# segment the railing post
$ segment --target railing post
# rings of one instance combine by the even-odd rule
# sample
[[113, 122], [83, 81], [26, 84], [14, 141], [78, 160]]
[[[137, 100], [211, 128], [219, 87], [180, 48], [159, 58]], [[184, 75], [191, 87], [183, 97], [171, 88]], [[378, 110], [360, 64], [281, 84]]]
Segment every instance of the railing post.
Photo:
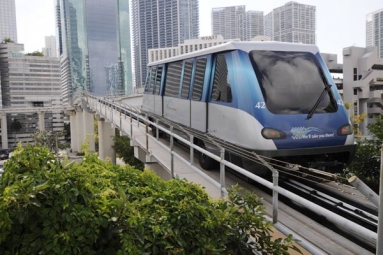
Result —
[[273, 224], [276, 224], [278, 221], [278, 191], [277, 191], [279, 179], [279, 172], [275, 170], [273, 172]]
[[111, 112], [111, 122], [114, 123], [113, 116], [113, 110], [114, 112], [113, 107], [112, 105], [110, 106]]
[[261, 157], [258, 154], [254, 153], [253, 154], [257, 159], [263, 163], [263, 165], [267, 167], [273, 174], [273, 199], [272, 197], [273, 203], [273, 224], [276, 224], [278, 221], [278, 194], [277, 187], [278, 189], [279, 172], [275, 169], [269, 164]]
[[132, 113], [131, 109], [129, 113], [130, 115], [130, 139], [133, 139], [133, 128], [132, 117]]
[[381, 148], [380, 173], [380, 177], [379, 196], [379, 201], [378, 220], [378, 226], [377, 237], [376, 254], [378, 255], [383, 253], [383, 242], [382, 238], [383, 232], [383, 144]]
[[120, 130], [122, 130], [122, 113], [123, 112], [119, 111], [119, 114], [120, 118], [119, 116], [120, 122]]
[[190, 135], [190, 164], [193, 165], [194, 165], [194, 148], [192, 147], [194, 140], [194, 136], [192, 135]]
[[158, 119], [156, 119], [156, 139], [159, 140], [159, 131], [158, 127], [159, 123]]
[[171, 125], [170, 130], [170, 147], [171, 163], [171, 176], [174, 180], [174, 157], [173, 153], [174, 141], [173, 132], [173, 128]]
[[148, 156], [149, 154], [149, 141], [148, 134], [149, 128], [148, 117], [146, 114], [146, 123], [145, 121], [146, 125], [146, 152]]
[[220, 161], [220, 183], [221, 197], [224, 197], [225, 195], [224, 191], [225, 185], [225, 166], [223, 162], [225, 158], [225, 150], [226, 149], [222, 148], [220, 150], [221, 163]]

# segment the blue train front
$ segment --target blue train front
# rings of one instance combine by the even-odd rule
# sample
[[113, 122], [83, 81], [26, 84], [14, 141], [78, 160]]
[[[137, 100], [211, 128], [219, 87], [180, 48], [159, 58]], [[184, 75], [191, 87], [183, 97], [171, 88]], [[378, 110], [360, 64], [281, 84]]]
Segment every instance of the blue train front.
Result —
[[[347, 113], [340, 95], [322, 58], [316, 46], [310, 45], [278, 43], [264, 43], [254, 48], [254, 43], [240, 43], [237, 50], [226, 53], [226, 63], [228, 72], [227, 81], [231, 88], [231, 104], [210, 101], [209, 110], [209, 118], [213, 116], [231, 116], [228, 122], [224, 117], [219, 120], [209, 120], [209, 129], [212, 134], [224, 138], [230, 137], [231, 142], [254, 151], [265, 156], [278, 159], [292, 163], [324, 170], [330, 172], [341, 172], [346, 164], [350, 163], [355, 151], [354, 136]], [[227, 106], [225, 110], [221, 109], [218, 105]], [[215, 95], [212, 91], [212, 100]], [[217, 59], [216, 68], [219, 64]]]

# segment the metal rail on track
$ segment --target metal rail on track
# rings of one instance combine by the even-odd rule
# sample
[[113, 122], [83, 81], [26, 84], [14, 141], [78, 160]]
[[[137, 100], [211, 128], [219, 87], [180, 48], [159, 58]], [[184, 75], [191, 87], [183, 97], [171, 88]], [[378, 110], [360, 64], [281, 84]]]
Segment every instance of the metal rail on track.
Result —
[[313, 188], [301, 183], [294, 180], [289, 180], [284, 182], [284, 184], [296, 189], [303, 193], [312, 198], [312, 200], [310, 201], [317, 200], [329, 206], [326, 208], [331, 208], [336, 209], [365, 224], [369, 224], [373, 228], [377, 229], [378, 220], [377, 216], [345, 202], [335, 198]]

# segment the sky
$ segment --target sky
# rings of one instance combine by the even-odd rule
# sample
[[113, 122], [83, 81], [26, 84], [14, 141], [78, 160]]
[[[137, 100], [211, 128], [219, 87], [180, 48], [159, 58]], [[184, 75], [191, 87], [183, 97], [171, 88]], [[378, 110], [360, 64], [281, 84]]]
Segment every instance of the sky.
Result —
[[[299, 3], [316, 6], [317, 24], [317, 45], [322, 53], [333, 53], [338, 55], [338, 62], [342, 63], [342, 51], [344, 47], [354, 46], [365, 47], [365, 30], [366, 14], [383, 8], [383, 0], [298, 0]], [[23, 43], [25, 47], [25, 52], [31, 52], [42, 49], [45, 45], [45, 36], [55, 35], [55, 0], [16, 0], [16, 9], [18, 36], [19, 43]], [[199, 2], [200, 28], [200, 36], [204, 36], [211, 35], [211, 9], [217, 7], [222, 7], [240, 5], [246, 5], [246, 11], [252, 10], [263, 11], [265, 16], [274, 9], [281, 6], [290, 1], [287, 0], [201, 0]]]

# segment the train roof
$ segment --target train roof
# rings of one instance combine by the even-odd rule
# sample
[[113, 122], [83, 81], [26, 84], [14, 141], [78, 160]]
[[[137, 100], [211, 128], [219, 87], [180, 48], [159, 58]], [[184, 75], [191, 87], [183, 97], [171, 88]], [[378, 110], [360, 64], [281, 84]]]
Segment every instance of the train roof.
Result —
[[296, 43], [292, 43], [269, 41], [259, 41], [253, 42], [245, 41], [235, 41], [233, 42], [229, 42], [196, 51], [157, 61], [147, 64], [151, 66], [171, 62], [197, 57], [219, 52], [234, 50], [242, 50], [246, 52], [249, 52], [253, 50], [283, 51], [289, 51], [310, 52], [314, 54], [319, 52], [318, 46], [314, 45]]

